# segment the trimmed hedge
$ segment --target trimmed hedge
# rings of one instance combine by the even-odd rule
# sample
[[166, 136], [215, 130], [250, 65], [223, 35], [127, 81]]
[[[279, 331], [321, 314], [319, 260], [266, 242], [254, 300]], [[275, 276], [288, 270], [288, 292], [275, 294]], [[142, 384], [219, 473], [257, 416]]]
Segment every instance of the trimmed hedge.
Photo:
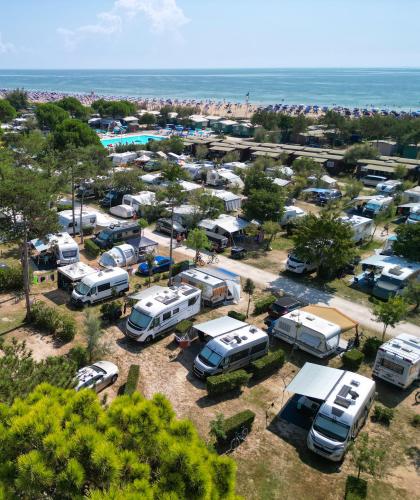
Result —
[[237, 320], [241, 321], [245, 321], [246, 317], [246, 315], [242, 313], [232, 310], [228, 312], [228, 316]]
[[185, 270], [189, 269], [189, 260], [185, 260], [174, 264], [172, 267], [172, 277], [176, 276], [177, 275], [181, 272]]
[[246, 428], [250, 433], [255, 417], [255, 413], [247, 409], [232, 416], [224, 420], [223, 425], [224, 438], [218, 438], [218, 443], [221, 444], [226, 442], [230, 442], [235, 436], [236, 433], [240, 432], [242, 428]]
[[260, 314], [268, 312], [270, 306], [276, 301], [276, 297], [273, 295], [269, 295], [267, 296], [262, 298], [255, 302], [254, 307], [254, 315], [260, 315]]
[[193, 324], [193, 322], [189, 320], [182, 320], [176, 325], [175, 330], [176, 333], [183, 334], [187, 333], [191, 328]]
[[364, 500], [367, 496], [367, 481], [363, 479], [352, 476], [348, 476], [346, 481], [345, 494], [345, 500]]
[[36, 327], [45, 332], [64, 342], [68, 342], [74, 339], [76, 332], [76, 323], [73, 317], [62, 313], [61, 311], [56, 308], [49, 306], [43, 302], [37, 302], [32, 305], [30, 320]]
[[241, 369], [233, 372], [208, 377], [206, 381], [206, 385], [207, 391], [210, 396], [223, 394], [234, 390], [235, 389], [241, 389], [245, 385], [246, 385], [251, 377], [246, 371]]
[[363, 346], [362, 351], [364, 354], [366, 358], [368, 358], [372, 359], [376, 356], [378, 348], [382, 345], [383, 342], [379, 339], [375, 337], [369, 337], [365, 342]]
[[24, 289], [23, 276], [22, 268], [16, 267], [10, 267], [6, 268], [0, 268], [0, 292], [21, 291]]
[[84, 243], [84, 247], [87, 254], [92, 258], [96, 258], [99, 256], [100, 252], [101, 251], [99, 246], [92, 240], [91, 239], [87, 239]]
[[269, 353], [265, 356], [251, 363], [251, 370], [255, 378], [261, 378], [277, 370], [283, 366], [285, 358], [285, 354], [283, 350], [279, 349], [279, 350]]
[[124, 394], [126, 395], [130, 395], [134, 393], [136, 391], [139, 379], [139, 365], [137, 365], [131, 364], [129, 370], [127, 380], [124, 387]]
[[394, 409], [390, 408], [388, 408], [382, 405], [376, 404], [374, 407], [374, 411], [372, 416], [372, 420], [379, 423], [389, 426], [395, 415], [395, 413]]
[[351, 349], [343, 354], [342, 359], [344, 368], [345, 368], [351, 371], [357, 371], [359, 368], [364, 359], [364, 354], [358, 350], [356, 349]]

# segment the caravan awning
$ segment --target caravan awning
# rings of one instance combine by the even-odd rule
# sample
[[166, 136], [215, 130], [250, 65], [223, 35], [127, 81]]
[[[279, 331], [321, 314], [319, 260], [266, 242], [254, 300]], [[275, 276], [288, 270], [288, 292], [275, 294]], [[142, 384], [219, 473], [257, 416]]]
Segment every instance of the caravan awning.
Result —
[[331, 391], [343, 375], [344, 371], [337, 369], [306, 362], [303, 367], [286, 388], [287, 391], [297, 394], [325, 401], [330, 393]]
[[225, 316], [193, 326], [195, 331], [203, 333], [203, 334], [208, 337], [214, 338], [219, 336], [233, 331], [243, 327], [247, 325], [247, 323], [237, 320], [228, 316]]
[[345, 332], [354, 328], [357, 328], [358, 323], [340, 311], [335, 308], [323, 306], [315, 305], [310, 305], [305, 307], [301, 308], [301, 311], [305, 311], [309, 313], [322, 318], [330, 322], [339, 326], [342, 332]]

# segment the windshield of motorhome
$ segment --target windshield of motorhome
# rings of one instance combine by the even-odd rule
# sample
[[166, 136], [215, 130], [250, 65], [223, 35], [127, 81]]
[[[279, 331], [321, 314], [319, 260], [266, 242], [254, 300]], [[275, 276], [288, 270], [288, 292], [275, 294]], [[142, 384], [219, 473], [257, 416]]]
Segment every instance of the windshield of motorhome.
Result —
[[199, 359], [204, 363], [209, 366], [214, 367], [218, 366], [222, 357], [211, 349], [209, 347], [205, 346], [199, 355]]
[[80, 282], [76, 287], [76, 292], [77, 292], [81, 295], [85, 295], [89, 292], [90, 288], [89, 286], [82, 282]]
[[318, 432], [326, 437], [333, 439], [340, 442], [344, 442], [346, 439], [350, 429], [351, 428], [347, 425], [334, 420], [322, 414], [318, 414], [314, 423], [314, 429]]
[[103, 230], [98, 234], [97, 238], [103, 241], [107, 241], [111, 233], [109, 230]]
[[132, 323], [141, 329], [146, 329], [149, 325], [152, 319], [151, 317], [138, 310], [134, 309], [133, 309], [129, 318]]

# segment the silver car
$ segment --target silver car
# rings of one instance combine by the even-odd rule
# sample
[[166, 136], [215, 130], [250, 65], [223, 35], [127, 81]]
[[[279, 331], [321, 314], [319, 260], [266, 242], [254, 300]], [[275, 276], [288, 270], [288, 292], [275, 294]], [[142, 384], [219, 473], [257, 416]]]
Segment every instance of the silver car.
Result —
[[119, 372], [118, 367], [114, 364], [108, 361], [98, 361], [91, 365], [78, 370], [76, 377], [76, 385], [75, 387], [76, 391], [87, 388], [92, 389], [98, 392], [105, 388], [107, 386], [113, 384], [117, 380]]

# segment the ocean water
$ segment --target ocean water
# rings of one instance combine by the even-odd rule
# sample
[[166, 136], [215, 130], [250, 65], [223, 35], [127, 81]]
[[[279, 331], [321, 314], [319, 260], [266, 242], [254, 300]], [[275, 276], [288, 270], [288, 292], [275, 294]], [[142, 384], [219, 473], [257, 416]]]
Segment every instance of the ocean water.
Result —
[[295, 104], [340, 105], [350, 107], [372, 107], [392, 109], [420, 110], [420, 68], [322, 69], [287, 69], [206, 69], [194, 70], [190, 69], [170, 70], [0, 70], [0, 88], [11, 88], [22, 87], [29, 90], [87, 93], [93, 91], [97, 94], [121, 96], [134, 96], [146, 98], [168, 98], [244, 102], [249, 91], [250, 103], [273, 104], [282, 103]]

